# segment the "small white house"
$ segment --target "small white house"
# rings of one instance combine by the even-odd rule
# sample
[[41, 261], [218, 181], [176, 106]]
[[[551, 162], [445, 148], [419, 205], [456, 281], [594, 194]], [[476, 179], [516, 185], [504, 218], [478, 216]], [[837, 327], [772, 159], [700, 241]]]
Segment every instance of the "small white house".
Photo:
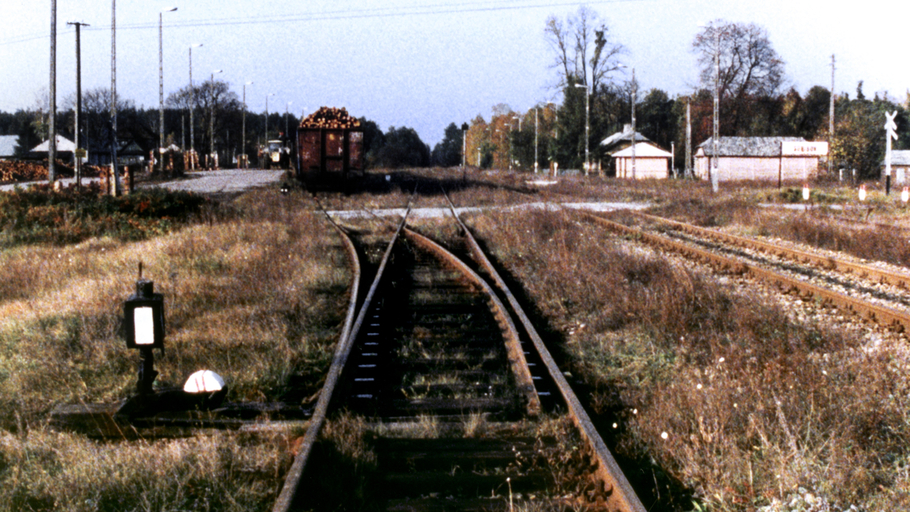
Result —
[[[902, 185], [906, 184], [907, 176], [910, 176], [910, 150], [892, 150], [892, 158], [891, 162], [892, 168], [892, 175], [895, 181], [893, 182], [897, 185]], [[885, 173], [885, 162], [883, 161], [881, 165], [882, 169], [882, 176], [884, 179]]]
[[639, 142], [634, 147], [634, 173], [633, 169], [633, 150], [632, 146], [612, 154], [616, 167], [616, 177], [630, 179], [662, 179], [669, 178], [671, 153], [649, 143]]
[[[59, 153], [74, 153], [76, 148], [74, 142], [64, 137], [58, 135], [55, 137], [56, 143], [56, 151]], [[46, 140], [29, 151], [32, 153], [49, 153], [49, 140]]]
[[[811, 142], [799, 137], [719, 137], [717, 143], [716, 168], [718, 181], [745, 180], [790, 181], [804, 181], [817, 177], [820, 159], [828, 154], [828, 142]], [[713, 137], [699, 145], [695, 157], [696, 162], [695, 169], [696, 178], [709, 179], [709, 161], [713, 161], [714, 153]]]

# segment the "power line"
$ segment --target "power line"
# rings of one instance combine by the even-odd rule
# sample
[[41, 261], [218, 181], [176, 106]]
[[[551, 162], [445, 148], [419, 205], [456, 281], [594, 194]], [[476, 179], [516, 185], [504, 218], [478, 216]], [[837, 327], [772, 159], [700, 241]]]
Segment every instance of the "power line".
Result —
[[[301, 13], [289, 15], [253, 17], [249, 16], [202, 20], [191, 20], [170, 22], [168, 27], [179, 28], [193, 28], [218, 26], [297, 23], [304, 22], [346, 20], [354, 19], [382, 18], [447, 14], [461, 14], [555, 7], [578, 6], [592, 4], [638, 3], [655, 0], [611, 0], [590, 2], [570, 1], [549, 1], [527, 2], [527, 0], [506, 0], [492, 5], [488, 2], [448, 3], [441, 3], [422, 6], [392, 7]], [[26, 35], [0, 42], [1, 47], [35, 40], [48, 39], [47, 35]], [[140, 30], [157, 28], [157, 24], [149, 22], [130, 24], [121, 24], [117, 30]], [[110, 29], [110, 26], [99, 25], [88, 30], [93, 31]]]

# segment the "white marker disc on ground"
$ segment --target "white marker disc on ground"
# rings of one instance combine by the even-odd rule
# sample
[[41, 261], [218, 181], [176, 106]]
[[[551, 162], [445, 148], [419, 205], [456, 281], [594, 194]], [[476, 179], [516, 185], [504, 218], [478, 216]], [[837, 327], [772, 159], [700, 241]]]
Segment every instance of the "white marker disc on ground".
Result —
[[215, 373], [209, 370], [201, 370], [194, 373], [189, 377], [184, 386], [184, 391], [189, 393], [212, 392], [221, 390], [224, 385], [224, 381], [222, 377]]

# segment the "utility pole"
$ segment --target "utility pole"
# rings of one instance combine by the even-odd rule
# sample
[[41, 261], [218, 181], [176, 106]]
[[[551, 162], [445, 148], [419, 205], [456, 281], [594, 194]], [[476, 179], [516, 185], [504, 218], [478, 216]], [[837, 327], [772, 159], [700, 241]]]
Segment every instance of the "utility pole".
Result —
[[192, 48], [204, 46], [200, 43], [196, 43], [189, 46], [188, 50], [189, 70], [190, 92], [189, 120], [190, 130], [190, 163], [191, 171], [195, 171], [195, 166], [197, 158], [194, 143], [194, 112], [196, 104], [196, 96], [192, 74]]
[[254, 83], [252, 80], [243, 84], [243, 103], [242, 126], [241, 149], [241, 157], [242, 161], [241, 168], [246, 169], [248, 168], [248, 157], [246, 151], [246, 125], [245, 121], [246, 115], [246, 86]]
[[178, 7], [173, 7], [159, 12], [159, 149], [158, 153], [159, 159], [159, 171], [163, 176], [164, 170], [164, 152], [165, 143], [164, 136], [165, 138], [164, 99], [163, 68], [163, 13], [176, 11]]
[[713, 107], [713, 132], [712, 136], [713, 170], [709, 159], [709, 174], [713, 193], [718, 193], [719, 183], [718, 154], [719, 122], [719, 80], [720, 58], [720, 31], [715, 29], [716, 44], [715, 49], [715, 81]]
[[833, 159], [832, 146], [834, 142], [835, 97], [835, 55], [832, 53], [831, 60], [831, 87], [830, 96], [829, 119], [828, 144], [828, 153], [827, 158], [828, 162], [829, 172], [833, 171], [836, 167]]
[[676, 177], [677, 173], [676, 174], [675, 163], [675, 141], [671, 141], [671, 170], [673, 177]]
[[535, 106], [535, 149], [534, 166], [534, 170], [535, 176], [538, 172], [538, 161], [539, 160], [538, 153], [538, 143], [539, 121], [539, 106]]
[[223, 72], [221, 69], [212, 71], [211, 75], [210, 90], [210, 96], [211, 94], [210, 103], [211, 108], [210, 111], [210, 149], [211, 169], [217, 169], [216, 160], [216, 156], [214, 148], [214, 137], [215, 91], [214, 74]]
[[692, 172], [691, 167], [691, 138], [692, 134], [691, 127], [691, 97], [687, 98], [686, 123], [686, 159], [684, 167], [685, 169], [685, 177], [691, 177]]
[[48, 161], [48, 181], [53, 190], [56, 178], [55, 163], [57, 150], [56, 143], [56, 34], [56, 17], [57, 5], [56, 0], [51, 0], [51, 31], [50, 54], [50, 74], [49, 79], [50, 83], [49, 110], [49, 138]]
[[462, 133], [463, 144], [462, 153], [462, 168], [466, 167], [466, 133], [469, 129], [469, 125], [467, 123], [463, 123], [461, 127]]
[[635, 134], [635, 103], [638, 99], [638, 83], [635, 82], [635, 68], [632, 68], [632, 180], [636, 180], [635, 171], [635, 146], [637, 138]]
[[82, 171], [81, 170], [82, 158], [80, 151], [81, 112], [82, 108], [81, 83], [81, 26], [89, 26], [88, 24], [80, 22], [69, 22], [66, 24], [75, 26], [76, 32], [76, 97], [75, 120], [75, 172], [76, 185], [81, 186]]
[[111, 103], [110, 107], [111, 117], [111, 160], [113, 183], [112, 195], [116, 196], [120, 196], [120, 174], [117, 157], [117, 103], [116, 80], [116, 0], [112, 0], [112, 22], [111, 53]]
[[573, 84], [577, 87], [585, 89], [586, 108], [585, 123], [585, 164], [584, 175], [588, 177], [589, 171], [589, 111], [590, 113], [589, 102], [590, 92], [586, 84]]

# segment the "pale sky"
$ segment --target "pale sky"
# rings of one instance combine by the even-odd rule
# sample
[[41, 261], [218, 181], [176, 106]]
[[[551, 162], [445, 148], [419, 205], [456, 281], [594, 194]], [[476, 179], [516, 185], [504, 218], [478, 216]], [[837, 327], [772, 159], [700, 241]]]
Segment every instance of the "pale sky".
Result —
[[[384, 131], [391, 126], [413, 127], [430, 146], [438, 142], [450, 121], [459, 125], [480, 114], [489, 121], [492, 106], [503, 102], [520, 113], [547, 101], [558, 101], [552, 55], [544, 37], [545, 20], [551, 13], [563, 19], [586, 3], [606, 21], [614, 40], [627, 48], [620, 61], [635, 69], [641, 92], [658, 87], [673, 96], [691, 92], [698, 75], [691, 43], [700, 25], [716, 19], [759, 24], [768, 30], [770, 41], [785, 62], [788, 82], [804, 95], [812, 85], [831, 86], [831, 54], [837, 55], [836, 90], [854, 96], [857, 82], [863, 79], [866, 96], [885, 91], [902, 102], [910, 88], [910, 65], [906, 65], [904, 25], [910, 14], [910, 3], [892, 0], [845, 2], [798, 0], [620, 0], [601, 2], [575, 2], [556, 0], [497, 0], [457, 2], [453, 0], [315, 1], [259, 0], [121, 0], [117, 4], [117, 94], [149, 108], [158, 106], [158, 12], [175, 5], [179, 11], [164, 13], [164, 96], [188, 84], [188, 47], [195, 42], [205, 46], [193, 49], [193, 78], [196, 83], [209, 78], [213, 69], [225, 70], [215, 78], [229, 82], [239, 97], [246, 81], [248, 109], [262, 113], [269, 93], [269, 110], [284, 112], [288, 101], [294, 115], [308, 114], [321, 106], [346, 107], [352, 115], [376, 121]], [[49, 87], [51, 1], [0, 0], [5, 28], [0, 34], [0, 111], [35, 107], [39, 93]], [[82, 33], [83, 90], [111, 85], [111, 2], [92, 0], [57, 0], [57, 56], [58, 102], [75, 91], [75, 31], [66, 21], [80, 21], [90, 24]]]

